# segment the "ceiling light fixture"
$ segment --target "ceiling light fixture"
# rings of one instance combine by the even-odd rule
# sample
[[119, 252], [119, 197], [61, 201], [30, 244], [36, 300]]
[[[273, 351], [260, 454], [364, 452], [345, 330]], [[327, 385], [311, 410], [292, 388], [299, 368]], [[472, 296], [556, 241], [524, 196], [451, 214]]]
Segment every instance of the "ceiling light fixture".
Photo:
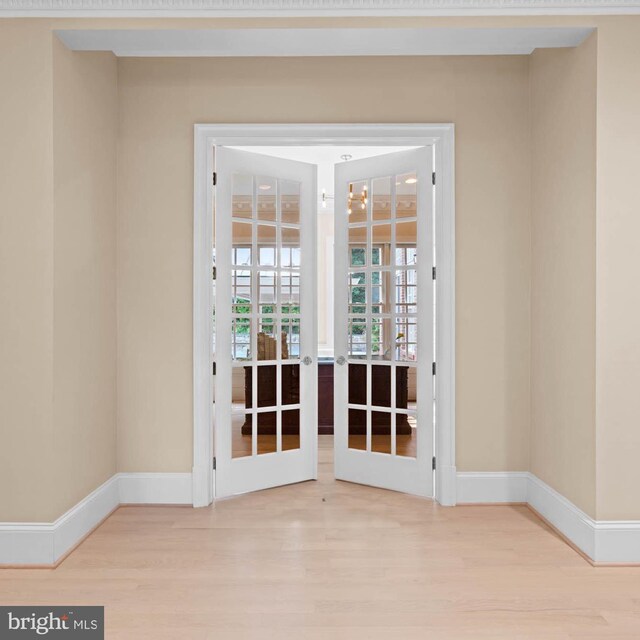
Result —
[[406, 185], [407, 184], [413, 184], [417, 183], [417, 178], [413, 177], [411, 177], [405, 180]]
[[269, 190], [271, 189], [271, 185], [267, 184], [261, 184], [260, 186], [259, 184], [259, 189], [262, 190]]

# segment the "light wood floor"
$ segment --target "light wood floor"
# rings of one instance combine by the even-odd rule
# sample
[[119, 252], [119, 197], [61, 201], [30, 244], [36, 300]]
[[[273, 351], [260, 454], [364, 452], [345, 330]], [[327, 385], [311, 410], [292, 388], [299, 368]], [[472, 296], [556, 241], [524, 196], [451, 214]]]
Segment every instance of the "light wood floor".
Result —
[[593, 568], [524, 507], [439, 507], [424, 499], [332, 480], [330, 437], [325, 437], [321, 448], [321, 480], [220, 501], [214, 508], [122, 507], [55, 570], [0, 570], [0, 604], [105, 604], [108, 640], [128, 639], [307, 640], [410, 640], [483, 639], [489, 640], [640, 639], [640, 568]]

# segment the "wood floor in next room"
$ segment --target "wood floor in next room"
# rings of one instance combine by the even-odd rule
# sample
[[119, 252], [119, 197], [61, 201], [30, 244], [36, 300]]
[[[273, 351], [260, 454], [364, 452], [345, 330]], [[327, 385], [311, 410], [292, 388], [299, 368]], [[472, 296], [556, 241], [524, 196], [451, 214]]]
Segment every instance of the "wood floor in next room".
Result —
[[442, 508], [425, 499], [332, 480], [330, 436], [323, 439], [320, 480], [251, 494], [218, 502], [213, 508], [121, 507], [55, 570], [0, 570], [0, 604], [103, 604], [106, 612], [107, 639], [323, 640], [528, 639], [532, 640], [640, 638], [640, 568], [593, 568], [524, 507], [497, 506]]

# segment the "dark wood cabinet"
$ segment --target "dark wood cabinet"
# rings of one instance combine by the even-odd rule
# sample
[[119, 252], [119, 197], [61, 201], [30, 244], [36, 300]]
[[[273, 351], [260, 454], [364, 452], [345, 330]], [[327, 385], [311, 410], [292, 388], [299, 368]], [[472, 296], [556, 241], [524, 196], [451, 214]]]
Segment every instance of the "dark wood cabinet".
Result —
[[[334, 421], [334, 362], [319, 362], [318, 367], [318, 432], [322, 434], [332, 434]], [[299, 410], [286, 410], [286, 405], [294, 405], [300, 403], [300, 366], [296, 364], [282, 365], [282, 402], [283, 406], [282, 433], [286, 434], [299, 434]], [[381, 407], [391, 407], [391, 368], [385, 365], [371, 365], [371, 396], [375, 405]], [[273, 407], [277, 402], [276, 365], [258, 366], [257, 407]], [[363, 364], [349, 364], [348, 399], [349, 403], [366, 405], [367, 389], [367, 367]], [[396, 366], [396, 407], [406, 409], [408, 405], [408, 367]], [[349, 409], [349, 432], [353, 434], [366, 434], [366, 410]], [[372, 411], [372, 434], [388, 434], [391, 426], [391, 414], [380, 411]], [[258, 413], [258, 434], [274, 434], [276, 430], [276, 412]], [[247, 409], [252, 407], [253, 392], [252, 367], [245, 367], [245, 401]], [[396, 419], [396, 429], [398, 434], [411, 434], [411, 429], [406, 415], [397, 414]], [[252, 418], [249, 414], [242, 428], [243, 435], [250, 435], [252, 428]]]

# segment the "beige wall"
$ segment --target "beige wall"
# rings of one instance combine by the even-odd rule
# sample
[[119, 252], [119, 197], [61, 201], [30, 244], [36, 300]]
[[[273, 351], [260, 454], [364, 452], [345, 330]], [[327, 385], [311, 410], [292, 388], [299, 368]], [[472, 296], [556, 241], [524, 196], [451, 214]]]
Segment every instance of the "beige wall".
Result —
[[595, 517], [595, 339], [596, 99], [596, 72], [597, 38], [595, 34], [577, 49], [537, 50], [531, 58], [532, 195], [531, 200], [532, 254], [531, 330], [532, 334], [531, 365], [531, 471], [590, 515]]
[[55, 40], [46, 22], [4, 21], [0, 23], [0, 141], [0, 301], [2, 332], [0, 358], [0, 521], [53, 521], [115, 472], [115, 179], [117, 112], [116, 63], [111, 55], [74, 56]]
[[529, 408], [529, 148], [528, 61], [527, 57], [429, 58], [326, 59], [118, 59], [120, 105], [118, 235], [118, 467], [124, 471], [189, 471], [192, 464], [192, 258], [193, 124], [197, 122], [456, 122], [457, 186], [457, 465], [460, 470], [523, 470], [528, 468]]
[[598, 35], [597, 155], [597, 230], [596, 253], [597, 268], [596, 341], [597, 381], [596, 394], [596, 423], [597, 519], [640, 519], [640, 498], [638, 494], [640, 483], [640, 357], [640, 183], [638, 176], [640, 159], [640, 17], [603, 19]]
[[54, 217], [53, 325], [54, 335], [53, 383], [54, 469], [52, 480], [57, 496], [50, 509], [54, 517], [73, 505], [114, 474], [116, 470], [116, 161], [117, 127], [117, 59], [110, 53], [73, 54], [54, 37], [53, 47]]
[[38, 491], [50, 481], [53, 439], [51, 409], [53, 389], [53, 305], [52, 301], [53, 233], [53, 174], [51, 33], [47, 29], [21, 22], [0, 21], [0, 85], [3, 89], [0, 99], [0, 271], [0, 468], [0, 520], [17, 521], [41, 519], [48, 510], [48, 497]]

